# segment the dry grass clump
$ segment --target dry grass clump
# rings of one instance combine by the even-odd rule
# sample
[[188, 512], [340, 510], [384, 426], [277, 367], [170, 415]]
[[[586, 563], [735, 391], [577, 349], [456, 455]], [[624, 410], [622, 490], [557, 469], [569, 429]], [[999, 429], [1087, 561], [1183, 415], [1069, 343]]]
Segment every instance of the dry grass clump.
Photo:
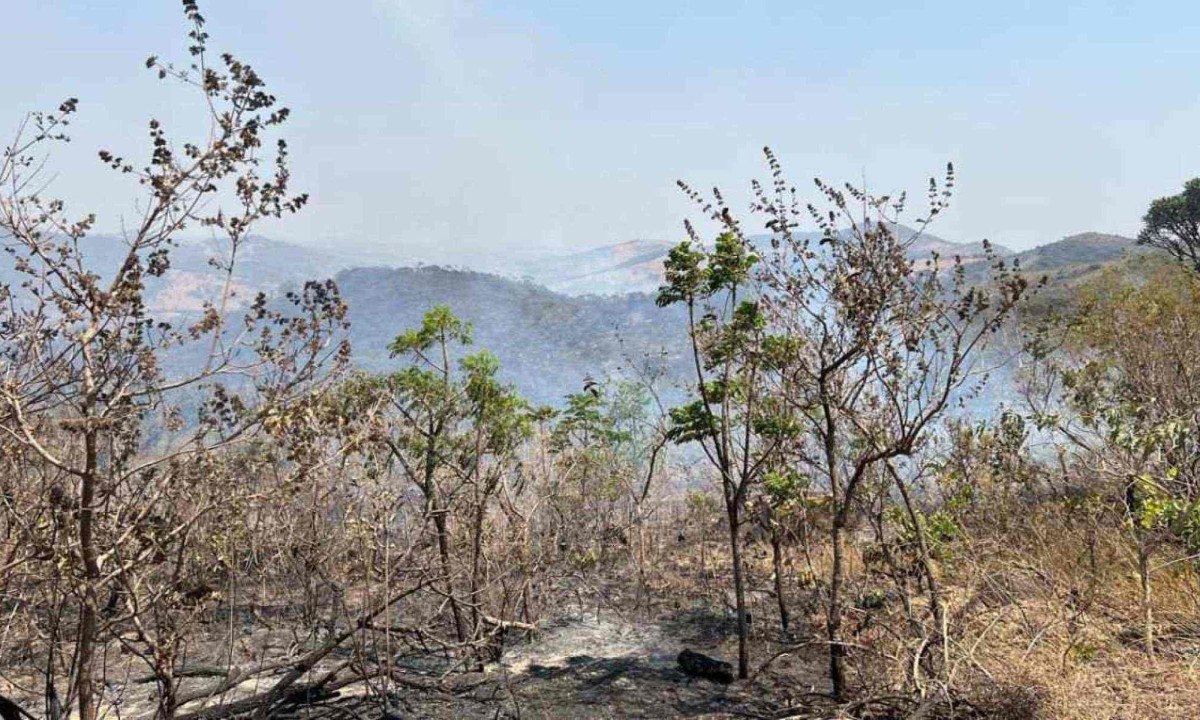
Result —
[[953, 585], [958, 625], [955, 647], [959, 655], [955, 669], [961, 679], [985, 687], [1025, 688], [1040, 698], [1042, 716], [1058, 718], [1191, 718], [1200, 699], [1196, 660], [1200, 645], [1195, 629], [1197, 574], [1189, 563], [1180, 563], [1156, 575], [1153, 602], [1157, 654], [1149, 656], [1142, 645], [1143, 622], [1137, 567], [1122, 526], [1078, 528], [1066, 516], [1049, 508], [1031, 514], [1017, 528], [965, 548], [961, 560], [943, 566], [948, 582]]

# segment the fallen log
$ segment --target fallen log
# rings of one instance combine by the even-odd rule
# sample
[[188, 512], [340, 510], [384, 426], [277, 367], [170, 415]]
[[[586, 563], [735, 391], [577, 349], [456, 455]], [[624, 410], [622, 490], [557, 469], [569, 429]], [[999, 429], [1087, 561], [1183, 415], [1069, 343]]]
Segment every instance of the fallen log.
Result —
[[360, 617], [354, 624], [331, 637], [322, 645], [311, 651], [292, 664], [288, 672], [267, 691], [226, 704], [201, 708], [195, 711], [176, 715], [174, 720], [219, 720], [252, 713], [255, 720], [269, 719], [272, 708], [282, 700], [295, 698], [299, 695], [318, 692], [333, 680], [333, 673], [328, 673], [316, 682], [292, 687], [321, 661], [376, 618], [401, 600], [427, 586], [429, 581], [423, 580], [418, 584], [384, 599]]
[[677, 662], [683, 672], [690, 676], [699, 677], [726, 684], [733, 682], [733, 669], [731, 664], [685, 648], [677, 657]]
[[[226, 678], [230, 673], [230, 669], [212, 666], [194, 666], [176, 670], [174, 674], [175, 678], [194, 678], [213, 677]], [[131, 679], [131, 682], [137, 684], [145, 684], [155, 682], [159, 679], [159, 676], [151, 674]]]
[[497, 629], [502, 630], [514, 629], [532, 633], [539, 632], [539, 628], [535, 625], [513, 620], [504, 620], [485, 615], [481, 615], [481, 619], [492, 625]]
[[13, 701], [3, 696], [0, 696], [0, 718], [7, 720], [35, 720], [34, 716], [28, 712], [22, 707]]

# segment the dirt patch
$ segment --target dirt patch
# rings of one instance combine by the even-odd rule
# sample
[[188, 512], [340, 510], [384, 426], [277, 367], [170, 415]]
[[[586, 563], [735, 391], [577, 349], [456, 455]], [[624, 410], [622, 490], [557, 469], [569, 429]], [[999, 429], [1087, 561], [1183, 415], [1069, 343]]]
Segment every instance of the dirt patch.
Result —
[[[442, 681], [395, 687], [385, 709], [382, 697], [339, 698], [319, 706], [299, 708], [288, 717], [431, 718], [578, 718], [583, 719], [693, 717], [767, 717], [780, 708], [782, 699], [772, 688], [801, 686], [815, 669], [806, 663], [782, 663], [752, 685], [744, 681], [726, 685], [689, 677], [677, 667], [676, 655], [686, 647], [730, 660], [737, 659], [731, 635], [719, 621], [696, 623], [693, 617], [672, 617], [657, 621], [638, 622], [611, 617], [576, 615], [555, 620], [534, 636], [512, 643], [498, 662], [481, 673], [449, 676]], [[764, 659], [771, 653], [764, 647], [755, 650]]]
[[659, 667], [667, 667], [674, 664], [671, 643], [659, 625], [629, 623], [616, 619], [604, 619], [592, 617], [570, 617], [559, 619], [530, 640], [514, 647], [504, 654], [497, 669], [516, 674], [526, 672], [535, 666], [558, 666], [567, 664], [572, 658], [589, 657], [596, 659], [638, 659]]

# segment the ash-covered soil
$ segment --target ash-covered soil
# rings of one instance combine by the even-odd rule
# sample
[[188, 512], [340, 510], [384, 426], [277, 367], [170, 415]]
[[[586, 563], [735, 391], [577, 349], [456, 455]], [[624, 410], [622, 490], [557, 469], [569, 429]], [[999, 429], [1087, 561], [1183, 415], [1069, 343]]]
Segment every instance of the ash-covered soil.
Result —
[[[541, 631], [527, 638], [510, 641], [500, 660], [482, 672], [437, 676], [411, 672], [412, 683], [394, 686], [386, 701], [379, 693], [368, 694], [353, 688], [338, 697], [292, 710], [286, 718], [461, 718], [465, 719], [528, 718], [753, 718], [780, 717], [780, 709], [803, 701], [803, 696], [826, 689], [820, 655], [783, 655], [749, 680], [727, 685], [687, 676], [677, 667], [676, 656], [685, 647], [736, 663], [736, 642], [730, 620], [693, 610], [655, 621], [592, 614], [567, 616], [543, 625]], [[752, 672], [783, 648], [781, 644], [757, 637], [753, 653]]]

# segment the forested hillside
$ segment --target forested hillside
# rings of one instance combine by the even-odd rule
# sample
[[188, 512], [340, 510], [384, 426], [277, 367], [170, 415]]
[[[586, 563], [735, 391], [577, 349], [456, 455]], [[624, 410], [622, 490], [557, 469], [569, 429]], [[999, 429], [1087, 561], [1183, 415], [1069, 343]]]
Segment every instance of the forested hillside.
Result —
[[681, 312], [656, 308], [653, 295], [638, 293], [608, 296], [566, 296], [533, 284], [470, 271], [425, 266], [421, 268], [357, 268], [339, 273], [335, 278], [349, 307], [350, 333], [355, 362], [374, 371], [396, 369], [398, 361], [388, 356], [388, 345], [400, 329], [417, 326], [426, 311], [442, 304], [473, 326], [474, 345], [495, 352], [501, 363], [500, 377], [516, 385], [530, 401], [559, 405], [566, 394], [581, 389], [586, 378], [601, 380], [610, 376], [636, 377], [639, 371], [665, 366], [676, 383], [684, 377], [686, 336]]

